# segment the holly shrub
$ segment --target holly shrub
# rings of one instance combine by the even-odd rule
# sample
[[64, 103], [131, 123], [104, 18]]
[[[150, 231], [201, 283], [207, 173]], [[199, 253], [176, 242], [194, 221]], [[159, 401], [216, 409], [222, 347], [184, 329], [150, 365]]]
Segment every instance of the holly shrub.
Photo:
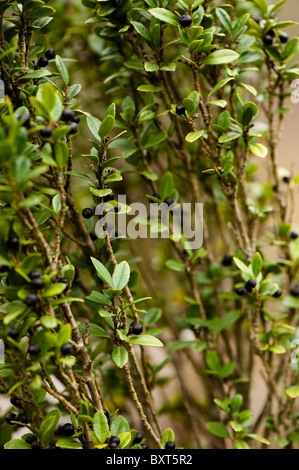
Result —
[[[295, 399], [299, 394], [298, 375], [299, 239], [293, 222], [297, 176], [279, 165], [277, 146], [299, 68], [295, 62], [299, 41], [285, 32], [296, 23], [279, 19], [279, 9], [286, 8], [284, 0], [269, 5], [265, 0], [135, 0], [52, 0], [1, 0], [0, 9], [1, 116], [0, 121], [0, 259], [1, 287], [0, 328], [1, 349], [0, 380], [1, 401], [0, 444], [4, 449], [80, 449], [269, 448], [295, 448], [299, 440], [298, 408]], [[148, 209], [163, 203], [168, 209], [169, 229], [158, 219], [141, 214], [132, 221], [149, 232], [147, 237], [130, 237], [108, 221], [108, 215], [131, 218], [135, 201]], [[172, 220], [185, 203], [203, 204], [202, 227], [204, 241], [194, 248], [187, 236], [177, 233]]]

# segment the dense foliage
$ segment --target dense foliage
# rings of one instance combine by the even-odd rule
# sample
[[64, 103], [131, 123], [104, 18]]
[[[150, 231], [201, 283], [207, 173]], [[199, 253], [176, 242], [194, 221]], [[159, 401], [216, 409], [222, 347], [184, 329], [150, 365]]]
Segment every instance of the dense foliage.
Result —
[[[217, 448], [296, 447], [299, 437], [297, 398], [299, 394], [297, 352], [299, 293], [299, 238], [292, 221], [297, 177], [278, 165], [277, 146], [292, 89], [291, 82], [299, 77], [299, 66], [293, 62], [298, 50], [298, 38], [289, 39], [285, 30], [296, 23], [279, 20], [279, 8], [284, 8], [285, 0], [270, 5], [264, 0], [241, 1], [191, 0], [84, 0], [80, 1], [6, 0], [0, 2], [0, 72], [5, 94], [0, 103], [0, 200], [1, 204], [0, 249], [1, 280], [0, 337], [5, 348], [5, 361], [0, 364], [0, 391], [12, 404], [0, 418], [0, 444], [6, 448], [67, 448]], [[135, 223], [148, 229], [148, 239], [128, 238], [97, 211], [101, 207], [118, 217], [130, 214], [132, 202], [143, 202], [147, 207], [165, 202], [171, 217], [184, 202], [204, 203], [203, 247], [191, 248], [190, 240], [171, 229], [168, 238], [162, 238], [165, 228], [159, 220], [140, 216]], [[105, 237], [96, 236], [104, 228]]]

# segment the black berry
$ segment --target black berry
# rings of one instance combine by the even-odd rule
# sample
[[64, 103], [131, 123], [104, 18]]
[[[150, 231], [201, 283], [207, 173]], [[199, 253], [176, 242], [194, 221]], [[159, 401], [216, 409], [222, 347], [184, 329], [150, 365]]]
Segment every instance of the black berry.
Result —
[[[113, 200], [114, 200], [115, 196], [114, 192], [111, 192], [111, 193], [103, 197], [103, 202], [107, 202]], [[104, 189], [109, 189], [109, 188], [108, 184], [105, 184], [104, 187]]]
[[192, 22], [192, 18], [191, 16], [187, 14], [183, 14], [180, 18], [179, 22], [182, 27], [187, 27], [191, 26]]
[[14, 406], [18, 408], [19, 407], [21, 406], [21, 403], [19, 399], [13, 396], [10, 399], [10, 403]]
[[176, 114], [179, 115], [185, 115], [186, 110], [184, 106], [182, 105], [177, 105], [176, 108]]
[[222, 265], [225, 266], [231, 266], [233, 261], [233, 257], [230, 255], [224, 255], [222, 259]]
[[34, 441], [31, 446], [32, 449], [36, 449], [36, 450], [41, 448], [41, 446], [39, 442], [38, 441]]
[[10, 328], [9, 328], [7, 333], [9, 337], [10, 337], [15, 340], [18, 338], [19, 332], [16, 328], [12, 327]]
[[[151, 195], [153, 196], [151, 197], [153, 197], [160, 200], [160, 194], [156, 193], [155, 193]], [[156, 202], [154, 201], [149, 201], [152, 202]]]
[[74, 426], [70, 423], [67, 423], [62, 426], [62, 434], [67, 437], [71, 437], [75, 432]]
[[64, 109], [61, 116], [61, 120], [65, 122], [69, 122], [73, 120], [74, 116], [74, 112], [71, 109], [67, 108], [65, 109]]
[[251, 292], [254, 287], [256, 287], [256, 280], [254, 279], [250, 279], [246, 282], [245, 287], [245, 288], [247, 292]]
[[235, 293], [240, 296], [244, 296], [247, 292], [245, 288], [246, 287], [239, 287], [235, 289]]
[[143, 326], [140, 323], [136, 322], [132, 322], [130, 325], [129, 329], [129, 333], [132, 333], [136, 335], [140, 335], [141, 334], [143, 330]]
[[176, 447], [174, 442], [172, 441], [168, 441], [167, 443], [166, 441], [165, 448], [166, 449], [168, 450], [175, 449], [175, 447]]
[[291, 295], [297, 297], [299, 296], [299, 286], [296, 284], [291, 288], [290, 293]]
[[169, 206], [170, 206], [174, 203], [174, 199], [171, 197], [169, 197], [165, 199], [164, 202]]
[[252, 17], [250, 18], [258, 24], [260, 23], [260, 19], [257, 17]]
[[52, 134], [52, 130], [50, 126], [47, 126], [43, 128], [40, 131], [40, 133], [41, 137], [45, 138], [49, 138]]
[[106, 417], [109, 425], [109, 422], [110, 424], [111, 418], [109, 412], [105, 409], [103, 409], [103, 413]]
[[9, 267], [4, 265], [0, 265], [0, 273], [4, 273], [9, 271]]
[[73, 350], [73, 348], [71, 344], [70, 343], [66, 343], [62, 345], [60, 349], [62, 354], [65, 355], [67, 355], [72, 354]]
[[41, 274], [38, 270], [34, 270], [29, 273], [29, 278], [32, 280], [38, 278], [40, 278]]
[[74, 116], [72, 119], [72, 123], [73, 122], [77, 124], [80, 122], [80, 118], [78, 116]]
[[274, 298], [278, 298], [281, 297], [282, 293], [281, 289], [279, 288], [273, 295]]
[[93, 232], [89, 232], [91, 233], [89, 234], [92, 241], [96, 241], [98, 237], [97, 236], [96, 232], [92, 231]]
[[114, 212], [116, 213], [120, 212], [121, 208], [120, 204], [117, 204], [114, 208]]
[[70, 287], [70, 283], [68, 279], [66, 278], [60, 278], [58, 282], [61, 283], [67, 284], [66, 285], [66, 286], [63, 292], [67, 292], [68, 291]]
[[37, 441], [36, 437], [33, 435], [28, 435], [25, 440], [26, 443], [31, 444], [32, 444]]
[[116, 436], [111, 436], [109, 440], [109, 445], [110, 447], [112, 443], [114, 443], [118, 446], [120, 443], [120, 439]]
[[54, 59], [56, 54], [55, 50], [53, 49], [47, 49], [45, 53], [45, 57], [49, 60]]
[[298, 238], [299, 234], [296, 232], [292, 231], [290, 234], [290, 238], [293, 239], [293, 240]]
[[119, 444], [118, 446], [119, 443], [113, 442], [110, 443], [110, 440], [109, 443], [109, 447], [110, 449], [114, 449], [119, 448]]
[[273, 37], [269, 34], [267, 34], [263, 39], [264, 44], [267, 46], [271, 46], [273, 43]]
[[284, 183], [288, 183], [286, 184], [290, 183], [290, 177], [288, 176], [284, 176], [282, 179]]
[[34, 356], [39, 354], [40, 352], [40, 346], [36, 344], [31, 344], [33, 345], [29, 345], [28, 350], [27, 350], [29, 354]]
[[10, 250], [14, 250], [18, 248], [19, 246], [19, 238], [16, 236], [11, 236], [13, 237], [9, 237], [6, 243], [7, 248]]
[[32, 293], [31, 293], [29, 294], [28, 294], [25, 300], [26, 305], [31, 306], [29, 307], [35, 306], [38, 300], [38, 298], [36, 294]]
[[279, 38], [281, 42], [281, 43], [285, 43], [288, 42], [289, 38], [288, 34], [284, 32], [282, 32], [281, 34], [280, 32]]
[[15, 424], [11, 422], [16, 420], [16, 414], [14, 413], [9, 413], [6, 417], [5, 419], [8, 424], [10, 425], [14, 425]]
[[76, 134], [79, 130], [78, 125], [76, 123], [72, 122], [69, 124], [70, 130], [69, 134], [74, 135], [72, 134]]
[[46, 57], [41, 57], [38, 61], [39, 68], [40, 67], [46, 67], [48, 64], [48, 58]]
[[19, 413], [18, 415], [17, 413], [15, 420], [21, 423], [26, 424], [30, 421], [28, 420], [27, 416], [23, 413]]
[[133, 442], [133, 444], [138, 444], [142, 441], [143, 437], [143, 434], [139, 432], [137, 432]]
[[85, 208], [84, 210], [83, 208], [82, 214], [83, 218], [87, 219], [91, 218], [94, 214], [94, 211], [90, 208]]
[[37, 290], [43, 289], [44, 285], [44, 281], [40, 278], [36, 278], [32, 280], [31, 284], [34, 289]]

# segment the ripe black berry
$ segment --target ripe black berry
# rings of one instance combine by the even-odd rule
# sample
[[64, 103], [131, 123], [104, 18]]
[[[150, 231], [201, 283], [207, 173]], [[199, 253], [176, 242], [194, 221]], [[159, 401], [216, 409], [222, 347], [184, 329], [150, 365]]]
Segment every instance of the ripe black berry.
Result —
[[74, 135], [72, 134], [76, 134], [79, 130], [78, 125], [76, 123], [72, 122], [69, 124], [70, 130], [69, 134]]
[[64, 109], [61, 116], [61, 120], [65, 122], [69, 122], [73, 120], [74, 116], [74, 112], [71, 109], [67, 108], [65, 109]]
[[63, 292], [67, 292], [68, 291], [70, 287], [70, 283], [68, 279], [66, 278], [60, 278], [58, 282], [61, 283], [67, 284], [66, 285], [66, 286]]
[[41, 274], [38, 270], [34, 270], [29, 273], [29, 278], [32, 280], [36, 278], [40, 278]]
[[286, 184], [290, 183], [290, 177], [288, 176], [284, 176], [282, 179], [284, 183], [288, 183]]
[[6, 417], [5, 419], [8, 424], [10, 425], [14, 425], [15, 424], [11, 422], [16, 420], [16, 414], [14, 413], [9, 413]]
[[281, 297], [282, 293], [281, 289], [280, 288], [272, 295], [274, 298], [278, 298]]
[[119, 448], [119, 445], [117, 445], [121, 442], [119, 440], [119, 443], [113, 442], [111, 442], [111, 444], [109, 440], [109, 446], [110, 449], [114, 449]]
[[67, 355], [72, 354], [73, 350], [73, 348], [71, 344], [70, 343], [66, 343], [62, 345], [60, 350], [63, 355]]
[[114, 208], [114, 212], [116, 213], [120, 212], [121, 208], [120, 204], [117, 204]]
[[222, 265], [225, 266], [231, 266], [233, 261], [233, 257], [230, 255], [224, 255], [222, 259]]
[[[111, 192], [111, 193], [103, 197], [103, 202], [107, 202], [113, 200], [114, 200], [115, 196], [114, 192]], [[109, 188], [108, 184], [105, 184], [104, 187], [104, 189], [109, 189]]]
[[142, 443], [141, 446], [142, 449], [148, 449], [148, 445], [146, 443]]
[[239, 287], [235, 289], [235, 293], [240, 296], [244, 296], [247, 292], [245, 288], [246, 287]]
[[62, 426], [62, 434], [67, 437], [71, 437], [75, 432], [74, 426], [70, 423], [67, 423]]
[[87, 219], [91, 218], [94, 214], [94, 213], [93, 209], [89, 208], [85, 208], [84, 210], [83, 208], [82, 214], [83, 218]]
[[45, 138], [49, 138], [52, 134], [52, 130], [50, 126], [47, 126], [43, 128], [40, 131], [40, 133], [41, 137]]
[[143, 437], [143, 434], [139, 432], [137, 432], [133, 442], [133, 444], [138, 444], [142, 441]]
[[31, 283], [32, 287], [36, 290], [39, 290], [43, 288], [44, 286], [44, 281], [40, 278], [34, 278]]
[[140, 335], [141, 334], [143, 330], [143, 326], [140, 323], [136, 322], [132, 322], [130, 325], [129, 329], [129, 333], [132, 333], [136, 335]]
[[12, 327], [10, 328], [9, 328], [7, 333], [9, 337], [10, 337], [15, 340], [18, 338], [19, 332], [16, 328]]
[[38, 300], [38, 298], [36, 294], [32, 293], [31, 293], [29, 294], [28, 294], [25, 300], [26, 305], [31, 306], [29, 307], [35, 306]]
[[18, 415], [17, 413], [15, 420], [21, 423], [26, 424], [30, 421], [28, 420], [27, 416], [23, 413], [19, 413]]
[[109, 424], [111, 420], [111, 418], [109, 412], [105, 409], [103, 409], [103, 412], [107, 419], [108, 423]]
[[16, 236], [11, 236], [13, 237], [9, 237], [6, 243], [7, 248], [10, 250], [14, 250], [18, 248], [19, 246], [19, 238]]
[[267, 46], [271, 46], [273, 43], [273, 37], [269, 34], [267, 34], [263, 39], [264, 44]]
[[172, 441], [168, 441], [167, 443], [166, 441], [165, 448], [166, 449], [168, 450], [175, 449], [175, 447], [176, 447], [174, 442]]
[[0, 273], [4, 273], [9, 271], [9, 267], [4, 265], [0, 265]]
[[48, 49], [45, 51], [45, 55], [48, 60], [54, 59], [56, 54], [56, 53], [54, 49]]
[[174, 199], [171, 197], [169, 197], [165, 199], [164, 202], [169, 206], [170, 206], [174, 203]]
[[18, 408], [19, 407], [21, 406], [21, 403], [19, 399], [13, 396], [10, 399], [10, 403], [14, 406]]
[[176, 114], [179, 115], [185, 115], [186, 110], [184, 106], [182, 105], [177, 105], [176, 108]]
[[250, 279], [246, 282], [245, 287], [245, 288], [247, 292], [251, 292], [254, 287], [256, 287], [256, 280], [254, 279]]
[[258, 24], [260, 23], [260, 19], [257, 17], [252, 17], [250, 18]]
[[36, 344], [31, 344], [33, 345], [29, 345], [27, 352], [31, 355], [38, 355], [40, 352], [40, 346]]
[[285, 43], [288, 42], [289, 37], [287, 33], [283, 32], [281, 34], [280, 32], [279, 38], [281, 42], [281, 43]]
[[80, 118], [78, 116], [74, 116], [72, 119], [72, 123], [73, 122], [77, 124], [80, 122]]
[[191, 16], [187, 14], [183, 14], [180, 18], [179, 22], [182, 27], [189, 27], [192, 23], [192, 18]]
[[299, 287], [296, 283], [290, 290], [290, 294], [293, 296], [298, 297], [299, 295]]
[[32, 444], [37, 441], [36, 437], [33, 435], [28, 435], [25, 440], [26, 443], [31, 444]]
[[41, 448], [41, 446], [39, 442], [38, 441], [34, 441], [31, 446], [32, 449], [36, 449], [36, 450]]
[[46, 67], [48, 64], [48, 58], [46, 57], [41, 57], [38, 61], [39, 68], [40, 67]]
[[89, 232], [91, 233], [89, 234], [92, 241], [96, 241], [98, 237], [97, 236], [96, 232], [92, 231], [93, 232]]
[[290, 234], [290, 238], [293, 239], [293, 240], [298, 238], [299, 234], [296, 232], [292, 231]]
[[120, 439], [116, 436], [111, 436], [109, 440], [109, 445], [110, 447], [112, 443], [116, 443], [114, 444], [118, 445], [120, 444]]

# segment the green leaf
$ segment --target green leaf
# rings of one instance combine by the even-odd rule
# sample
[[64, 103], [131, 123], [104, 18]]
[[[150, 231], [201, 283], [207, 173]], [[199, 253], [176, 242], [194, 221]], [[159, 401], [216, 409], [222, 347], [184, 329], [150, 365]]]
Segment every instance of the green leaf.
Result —
[[56, 328], [57, 324], [58, 324], [56, 318], [52, 316], [48, 315], [43, 315], [40, 319], [41, 324], [45, 327], [50, 329], [55, 328]]
[[109, 427], [107, 419], [103, 412], [99, 411], [95, 413], [93, 420], [93, 429], [96, 436], [100, 443], [104, 443], [106, 440], [109, 434]]
[[14, 439], [9, 441], [4, 444], [4, 449], [32, 449], [31, 445], [25, 442], [24, 440], [20, 439]]
[[81, 448], [81, 444], [71, 439], [64, 438], [58, 440], [55, 445], [60, 448], [65, 449], [76, 449]]
[[138, 91], [147, 92], [158, 92], [163, 90], [161, 89], [163, 88], [152, 85], [140, 85], [137, 89]]
[[146, 41], [151, 42], [150, 35], [148, 30], [142, 23], [135, 21], [131, 21], [131, 23], [135, 29], [138, 33], [138, 34], [142, 36]]
[[269, 351], [273, 352], [271, 353], [280, 354], [284, 354], [286, 352], [286, 348], [282, 345], [278, 344], [276, 345], [272, 345], [274, 346], [269, 347]]
[[41, 423], [39, 430], [39, 439], [41, 443], [42, 447], [46, 448], [50, 443], [55, 431], [60, 418], [60, 414], [58, 410], [52, 410], [44, 417]]
[[265, 438], [259, 435], [255, 434], [247, 434], [247, 437], [251, 437], [250, 438], [258, 441], [264, 444], [269, 445], [270, 445], [270, 442]]
[[127, 447], [130, 442], [132, 437], [131, 432], [122, 432], [124, 433], [120, 433], [118, 436], [120, 440], [120, 442], [119, 447], [122, 449]]
[[210, 53], [204, 60], [204, 64], [207, 65], [218, 65], [225, 64], [233, 62], [237, 60], [239, 56], [239, 54], [232, 50], [228, 49], [223, 49]]
[[36, 79], [45, 77], [51, 75], [51, 73], [47, 70], [38, 70], [30, 72], [29, 72], [21, 76], [22, 80], [25, 79]]
[[113, 128], [115, 124], [115, 119], [113, 116], [109, 115], [108, 116], [107, 115], [101, 124], [98, 133], [101, 138], [103, 138], [107, 136]]
[[151, 347], [163, 347], [163, 343], [157, 338], [153, 336], [149, 335], [143, 335], [139, 336], [136, 336], [132, 338], [128, 338], [127, 341], [128, 342], [132, 344], [134, 344]]
[[121, 290], [128, 284], [130, 276], [130, 269], [129, 265], [126, 261], [122, 261], [121, 263], [117, 265], [113, 274], [112, 280], [113, 284], [113, 288]]
[[167, 10], [163, 8], [152, 8], [154, 9], [149, 9], [149, 13], [158, 19], [174, 26], [179, 26], [179, 22], [178, 17], [168, 10]]
[[144, 149], [148, 149], [154, 146], [158, 145], [166, 140], [167, 136], [167, 134], [163, 132], [153, 132], [155, 133], [147, 134], [143, 144]]
[[50, 286], [45, 288], [43, 292], [43, 297], [46, 298], [56, 296], [62, 293], [66, 287], [66, 284], [64, 283], [55, 283], [57, 284], [53, 284]]
[[253, 274], [251, 268], [246, 266], [241, 260], [235, 257], [233, 258], [234, 262], [239, 269], [245, 274], [250, 277], [252, 277]]
[[[110, 338], [109, 334], [100, 326], [96, 324], [92, 323], [90, 323], [89, 326], [89, 334], [92, 336], [106, 338]], [[86, 334], [86, 325], [83, 323], [79, 325], [79, 331], [85, 334]]]
[[101, 121], [97, 118], [92, 116], [88, 116], [87, 119], [87, 124], [89, 128], [90, 131], [97, 140], [99, 139], [99, 129], [101, 125]]
[[199, 139], [204, 133], [204, 131], [202, 130], [198, 130], [200, 131], [191, 132], [186, 135], [185, 140], [192, 143], [193, 142]]
[[178, 260], [177, 260], [170, 259], [166, 261], [165, 264], [168, 268], [174, 271], [180, 272], [184, 272], [185, 270], [185, 268], [184, 263]]
[[232, 26], [231, 19], [227, 12], [224, 9], [220, 8], [216, 8], [216, 14], [218, 18], [222, 24], [224, 28], [227, 32], [232, 33]]
[[265, 158], [268, 152], [267, 148], [262, 144], [258, 143], [254, 143], [256, 144], [250, 144], [249, 147], [250, 151], [255, 155], [261, 158]]
[[61, 201], [60, 194], [57, 194], [53, 197], [52, 201], [52, 205], [55, 213], [58, 214], [60, 212], [61, 208]]
[[243, 440], [242, 440], [237, 439], [233, 440], [233, 445], [235, 449], [250, 449], [250, 447], [247, 442]]
[[125, 432], [130, 432], [130, 427], [126, 419], [122, 416], [116, 416], [111, 419], [110, 428], [112, 433], [117, 436], [122, 433]]
[[161, 443], [164, 448], [165, 446], [165, 444], [170, 441], [174, 442], [175, 440], [175, 436], [174, 432], [171, 428], [167, 428], [163, 433], [161, 440]]
[[174, 189], [173, 184], [173, 177], [171, 173], [170, 172], [166, 172], [163, 176], [161, 180], [160, 187], [160, 196], [162, 201], [164, 201], [166, 198], [171, 196], [173, 192]]
[[119, 346], [114, 346], [112, 353], [112, 359], [116, 366], [120, 368], [121, 368], [127, 363], [128, 359], [128, 354], [127, 350], [123, 347]]
[[222, 80], [214, 87], [213, 88], [210, 92], [208, 96], [210, 96], [209, 97], [215, 93], [220, 89], [223, 87], [229, 82], [234, 79], [233, 77], [229, 77]]
[[109, 286], [113, 288], [113, 281], [112, 277], [109, 272], [103, 264], [95, 258], [91, 257], [91, 260], [96, 270], [98, 275], [102, 280], [102, 281], [107, 283]]
[[206, 424], [206, 428], [207, 428], [209, 432], [218, 437], [225, 438], [230, 438], [230, 435], [228, 430], [224, 424], [220, 422], [207, 422]]
[[286, 395], [293, 399], [299, 396], [299, 385], [289, 386], [285, 391]]
[[152, 308], [147, 311], [144, 317], [143, 322], [145, 326], [148, 326], [152, 324], [157, 322], [161, 317], [162, 315], [162, 310], [158, 308]]
[[58, 55], [57, 54], [55, 60], [57, 69], [63, 81], [66, 86], [69, 84], [69, 75], [68, 70], [62, 58]]
[[263, 264], [263, 261], [261, 256], [257, 251], [253, 257], [251, 262], [252, 270], [254, 276], [256, 279], [261, 272]]

